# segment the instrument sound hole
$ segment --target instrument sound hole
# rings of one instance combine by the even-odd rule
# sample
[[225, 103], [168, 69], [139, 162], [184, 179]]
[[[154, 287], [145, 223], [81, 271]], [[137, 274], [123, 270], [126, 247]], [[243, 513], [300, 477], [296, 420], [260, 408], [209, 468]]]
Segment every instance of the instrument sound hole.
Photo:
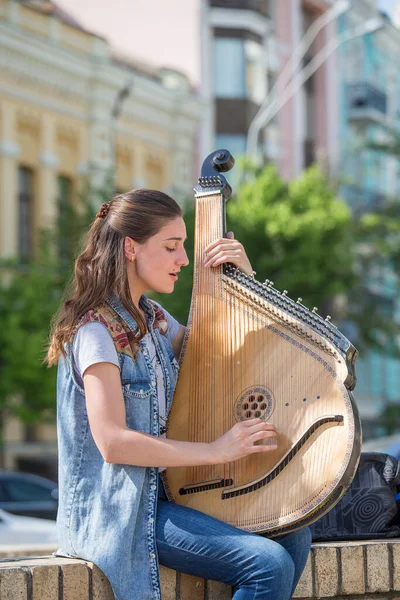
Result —
[[252, 418], [260, 418], [266, 421], [272, 414], [275, 402], [272, 392], [267, 388], [260, 386], [253, 386], [244, 390], [236, 400], [235, 411], [236, 420], [244, 420]]

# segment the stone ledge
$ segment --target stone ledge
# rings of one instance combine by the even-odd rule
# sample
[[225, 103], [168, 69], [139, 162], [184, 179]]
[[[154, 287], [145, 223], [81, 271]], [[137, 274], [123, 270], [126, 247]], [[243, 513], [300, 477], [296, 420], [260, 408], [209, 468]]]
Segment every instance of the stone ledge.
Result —
[[[400, 539], [327, 543], [313, 544], [304, 572], [293, 597], [298, 600], [321, 598], [335, 598], [339, 600], [379, 600], [400, 600]], [[22, 557], [4, 558], [0, 562], [0, 600], [114, 600], [110, 586], [103, 573], [92, 563], [78, 559], [67, 559], [38, 555], [46, 549], [42, 546], [25, 548]], [[178, 573], [161, 566], [162, 600], [230, 600], [233, 592], [229, 586]], [[36, 553], [35, 557], [25, 556], [32, 551]], [[4, 547], [0, 547], [0, 552], [4, 551]]]
[[19, 557], [46, 556], [50, 555], [57, 550], [57, 545], [54, 544], [45, 543], [41, 544], [26, 544], [4, 545], [0, 544], [0, 563], [3, 558]]

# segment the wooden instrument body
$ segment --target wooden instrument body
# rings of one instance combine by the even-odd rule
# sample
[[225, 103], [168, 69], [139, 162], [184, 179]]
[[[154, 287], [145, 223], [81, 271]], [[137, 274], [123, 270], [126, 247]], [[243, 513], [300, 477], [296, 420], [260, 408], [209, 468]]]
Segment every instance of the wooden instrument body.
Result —
[[356, 350], [333, 326], [276, 291], [236, 272], [232, 266], [209, 269], [203, 268], [203, 251], [207, 244], [224, 235], [224, 198], [217, 193], [197, 197], [194, 283], [190, 318], [180, 360], [181, 369], [167, 428], [167, 437], [190, 442], [211, 442], [229, 430], [238, 421], [257, 416], [275, 424], [278, 432], [278, 448], [273, 451], [254, 454], [229, 464], [183, 468], [167, 468], [164, 479], [169, 499], [204, 512], [245, 530], [275, 535], [294, 530], [317, 519], [336, 503], [350, 484], [358, 463], [361, 441], [361, 429], [357, 410], [348, 387], [352, 387], [351, 361], [355, 359]]

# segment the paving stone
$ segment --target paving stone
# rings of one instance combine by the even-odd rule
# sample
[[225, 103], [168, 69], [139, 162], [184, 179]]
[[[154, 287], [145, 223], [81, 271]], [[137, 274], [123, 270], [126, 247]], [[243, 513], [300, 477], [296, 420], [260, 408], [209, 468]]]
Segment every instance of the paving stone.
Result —
[[27, 572], [21, 569], [11, 568], [2, 568], [0, 570], [0, 596], [1, 600], [28, 600], [27, 579]]
[[180, 600], [204, 600], [205, 580], [201, 578], [192, 576], [185, 574], [180, 574]]
[[59, 600], [59, 566], [41, 565], [39, 566], [31, 567], [32, 579], [32, 600]]
[[160, 577], [162, 596], [162, 600], [176, 600], [177, 575], [176, 571], [160, 565]]
[[89, 600], [89, 578], [90, 574], [88, 565], [83, 564], [71, 564], [62, 566], [63, 582], [63, 600]]
[[340, 557], [342, 573], [342, 584], [340, 592], [347, 595], [354, 594], [365, 594], [365, 588], [364, 562], [363, 553], [363, 547], [361, 546], [341, 547], [340, 550]]
[[367, 557], [367, 593], [386, 592], [390, 590], [389, 558], [389, 553], [388, 544], [384, 543], [373, 545], [367, 545], [366, 549]]
[[232, 587], [223, 583], [210, 580], [206, 580], [206, 586], [207, 594], [206, 596], [208, 600], [231, 600], [232, 596]]
[[311, 552], [310, 552], [303, 572], [293, 595], [293, 599], [294, 598], [312, 597], [313, 589], [312, 567], [311, 556]]
[[315, 576], [316, 596], [320, 598], [323, 597], [335, 597], [338, 593], [338, 565], [337, 552], [336, 548], [322, 547], [313, 549], [315, 560]]
[[93, 573], [92, 580], [93, 600], [114, 600], [114, 595], [111, 586], [103, 572], [95, 565], [93, 563], [89, 563], [89, 565], [92, 565], [92, 571]]

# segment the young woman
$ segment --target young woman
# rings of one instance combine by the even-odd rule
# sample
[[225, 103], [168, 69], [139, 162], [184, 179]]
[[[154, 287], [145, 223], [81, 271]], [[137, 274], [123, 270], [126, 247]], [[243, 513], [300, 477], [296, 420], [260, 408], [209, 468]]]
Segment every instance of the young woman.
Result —
[[[304, 568], [310, 545], [310, 534], [307, 528], [274, 540], [245, 532], [197, 511], [167, 501], [158, 473], [160, 468], [226, 463], [256, 452], [265, 452], [277, 446], [254, 445], [257, 440], [276, 436], [275, 427], [258, 419], [241, 422], [211, 443], [190, 443], [166, 439], [164, 423], [172, 402], [178, 368], [177, 359], [186, 329], [143, 293], [149, 290], [164, 293], [172, 293], [180, 270], [189, 263], [184, 246], [186, 231], [179, 205], [165, 193], [149, 190], [138, 190], [117, 196], [102, 206], [88, 234], [85, 248], [76, 261], [75, 276], [68, 298], [55, 319], [47, 360], [50, 365], [58, 362], [57, 398], [59, 449], [59, 502], [58, 525], [60, 544], [59, 554], [91, 560], [100, 567], [111, 583], [116, 600], [159, 600], [161, 596], [158, 569], [159, 563], [182, 572], [227, 583], [235, 587], [234, 600], [289, 599]], [[205, 249], [207, 267], [212, 268], [224, 262], [230, 262], [249, 274], [252, 269], [242, 245], [231, 237], [216, 241]]]

